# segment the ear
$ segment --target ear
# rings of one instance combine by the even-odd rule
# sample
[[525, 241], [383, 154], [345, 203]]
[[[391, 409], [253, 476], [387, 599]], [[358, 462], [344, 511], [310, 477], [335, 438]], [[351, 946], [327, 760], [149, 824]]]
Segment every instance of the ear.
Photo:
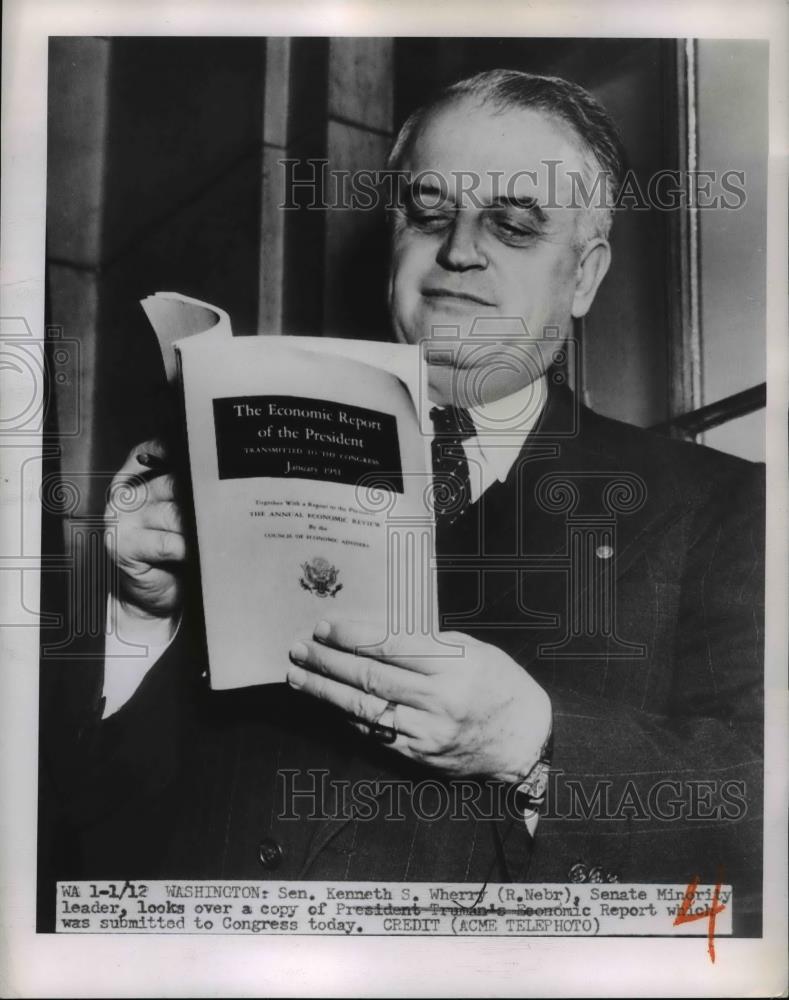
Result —
[[611, 253], [608, 241], [600, 237], [586, 244], [580, 254], [576, 271], [576, 287], [574, 293], [572, 305], [572, 317], [577, 318], [583, 317], [591, 307], [599, 286], [607, 272], [611, 261]]

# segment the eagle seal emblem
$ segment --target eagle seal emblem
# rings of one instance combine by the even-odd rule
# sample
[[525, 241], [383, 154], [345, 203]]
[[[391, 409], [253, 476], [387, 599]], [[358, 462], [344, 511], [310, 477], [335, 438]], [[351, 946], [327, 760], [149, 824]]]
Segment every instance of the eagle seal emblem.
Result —
[[341, 590], [343, 585], [336, 582], [340, 571], [323, 557], [315, 557], [311, 561], [301, 564], [302, 575], [300, 581], [302, 588], [311, 592], [315, 595], [322, 598], [335, 596]]

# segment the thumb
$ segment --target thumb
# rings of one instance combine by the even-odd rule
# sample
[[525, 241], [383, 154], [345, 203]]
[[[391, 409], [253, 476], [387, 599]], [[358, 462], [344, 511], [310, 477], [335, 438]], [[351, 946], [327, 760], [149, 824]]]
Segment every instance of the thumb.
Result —
[[139, 469], [162, 468], [167, 464], [167, 450], [163, 442], [159, 439], [151, 439], [142, 443], [132, 450], [130, 456], [138, 468], [132, 471], [139, 471]]

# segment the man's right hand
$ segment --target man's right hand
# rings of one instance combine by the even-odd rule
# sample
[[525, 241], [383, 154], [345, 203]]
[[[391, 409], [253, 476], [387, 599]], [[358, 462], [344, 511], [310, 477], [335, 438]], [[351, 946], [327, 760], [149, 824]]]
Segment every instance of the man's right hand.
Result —
[[187, 555], [181, 513], [175, 499], [173, 476], [167, 471], [166, 453], [161, 442], [151, 439], [133, 448], [122, 467], [111, 482], [110, 499], [105, 512], [105, 545], [117, 572], [113, 593], [127, 612], [139, 618], [172, 618], [180, 612], [182, 596], [181, 567]]

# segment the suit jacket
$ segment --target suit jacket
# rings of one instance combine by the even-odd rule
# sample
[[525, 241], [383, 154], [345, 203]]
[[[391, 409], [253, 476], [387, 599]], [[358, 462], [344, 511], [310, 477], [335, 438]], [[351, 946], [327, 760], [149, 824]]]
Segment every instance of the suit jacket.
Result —
[[[547, 689], [553, 704], [554, 749], [548, 798], [534, 841], [499, 787], [480, 778], [474, 804], [460, 809], [431, 774], [354, 731], [332, 710], [283, 685], [218, 693], [207, 689], [198, 613], [120, 712], [100, 723], [101, 670], [95, 665], [45, 663], [42, 687], [42, 821], [54, 835], [43, 838], [42, 885], [50, 878], [254, 878], [404, 881], [557, 881], [618, 879], [623, 882], [723, 882], [735, 885], [735, 930], [758, 935], [761, 903], [763, 480], [761, 467], [691, 444], [669, 440], [596, 415], [555, 387], [537, 427], [528, 439], [506, 482], [492, 486], [455, 526], [437, 537], [442, 627], [459, 629], [505, 650]], [[362, 789], [362, 809], [347, 808]]]

